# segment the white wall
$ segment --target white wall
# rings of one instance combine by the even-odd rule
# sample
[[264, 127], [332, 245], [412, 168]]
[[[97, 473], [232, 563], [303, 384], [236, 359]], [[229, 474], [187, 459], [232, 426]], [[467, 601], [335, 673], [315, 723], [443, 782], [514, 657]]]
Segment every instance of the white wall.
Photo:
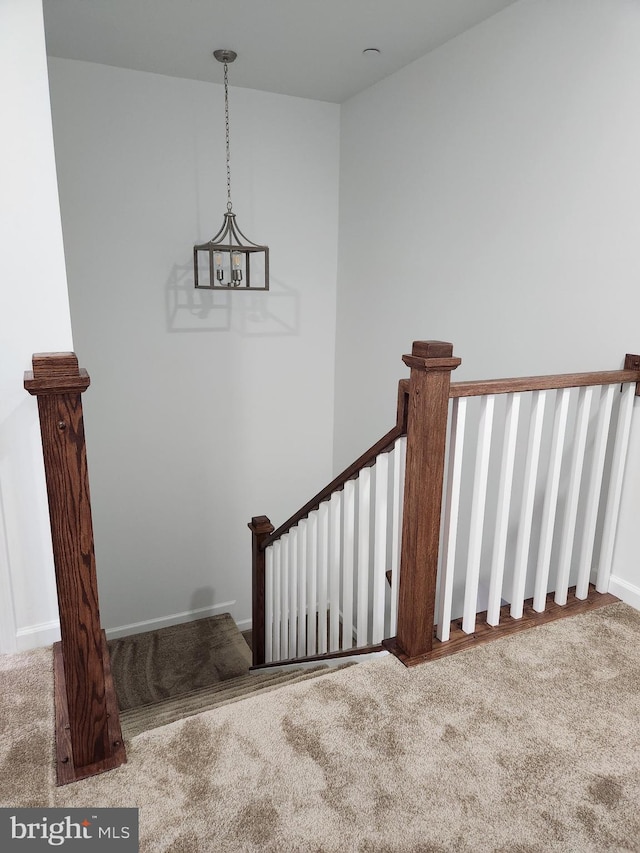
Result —
[[47, 643], [59, 637], [49, 523], [36, 401], [23, 388], [23, 372], [30, 368], [32, 352], [71, 350], [72, 344], [52, 136], [41, 0], [4, 0], [0, 5], [0, 107], [3, 129], [0, 139], [0, 255], [2, 266], [2, 309], [0, 313], [0, 340], [3, 346], [0, 361], [0, 653]]
[[[342, 105], [339, 280], [337, 325], [334, 468], [340, 469], [393, 424], [397, 379], [408, 374], [400, 359], [415, 339], [433, 338], [452, 341], [463, 362], [453, 379], [619, 368], [625, 352], [640, 352], [640, 266], [640, 111], [640, 5], [626, 0], [523, 0]], [[640, 457], [635, 451], [628, 474], [615, 572], [640, 588], [632, 524], [640, 502]]]
[[212, 295], [193, 291], [192, 245], [214, 236], [226, 209], [223, 91], [221, 86], [67, 60], [49, 60], [55, 137], [74, 336], [80, 362], [93, 377], [84, 404], [102, 621], [107, 628], [176, 621], [186, 614], [230, 611], [240, 624], [250, 618], [250, 534], [245, 525], [253, 515], [267, 514], [279, 524], [331, 478], [338, 206], [339, 108], [335, 105], [234, 88], [230, 90], [233, 201], [240, 228], [253, 240], [271, 246], [271, 293]]
[[[243, 524], [252, 514], [269, 513], [276, 524], [328, 479], [331, 455], [336, 241], [338, 107], [232, 88], [234, 198], [240, 224], [251, 237], [272, 245], [273, 293], [259, 299], [235, 293], [233, 304], [214, 308], [191, 289], [190, 246], [217, 230], [224, 207], [222, 92], [217, 86], [52, 59], [52, 82], [76, 349], [94, 382], [84, 397], [103, 621], [110, 628], [228, 605], [239, 621], [249, 617], [248, 534]], [[455, 378], [618, 366], [625, 351], [638, 351], [638, 166], [640, 70], [636, 48], [640, 31], [639, 5], [623, 0], [524, 0], [342, 106], [340, 272], [335, 375], [335, 468], [341, 468], [393, 423], [396, 379], [407, 374], [399, 358], [417, 337], [449, 338], [464, 361]], [[52, 146], [40, 0], [4, 0], [0, 10], [0, 96], [5, 133], [1, 139], [3, 306], [0, 319], [0, 652], [49, 642], [56, 637], [55, 595], [36, 406], [21, 386], [32, 352], [72, 348]], [[617, 589], [640, 602], [633, 534], [640, 498], [640, 429], [635, 424], [616, 555]]]

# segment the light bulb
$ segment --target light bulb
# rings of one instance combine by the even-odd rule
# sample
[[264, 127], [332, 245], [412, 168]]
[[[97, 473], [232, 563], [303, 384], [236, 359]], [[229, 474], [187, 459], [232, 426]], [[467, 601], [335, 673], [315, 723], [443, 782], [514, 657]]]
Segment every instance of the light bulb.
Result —
[[224, 273], [222, 265], [222, 254], [218, 252], [214, 254], [214, 260], [216, 272], [216, 279], [222, 283], [224, 278]]
[[237, 287], [242, 280], [241, 258], [241, 254], [238, 252], [232, 252], [232, 278], [233, 284]]

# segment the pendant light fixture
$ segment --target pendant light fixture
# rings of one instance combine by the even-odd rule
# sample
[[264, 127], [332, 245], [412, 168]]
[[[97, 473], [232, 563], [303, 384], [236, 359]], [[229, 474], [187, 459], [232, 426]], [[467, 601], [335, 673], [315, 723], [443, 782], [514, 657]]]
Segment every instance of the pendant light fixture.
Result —
[[228, 84], [228, 65], [236, 59], [237, 53], [231, 50], [216, 50], [213, 54], [217, 61], [224, 64], [225, 125], [227, 190], [227, 208], [222, 226], [216, 235], [208, 242], [194, 246], [194, 286], [199, 289], [216, 289], [269, 290], [269, 247], [251, 242], [239, 229], [232, 206], [231, 191], [230, 146]]

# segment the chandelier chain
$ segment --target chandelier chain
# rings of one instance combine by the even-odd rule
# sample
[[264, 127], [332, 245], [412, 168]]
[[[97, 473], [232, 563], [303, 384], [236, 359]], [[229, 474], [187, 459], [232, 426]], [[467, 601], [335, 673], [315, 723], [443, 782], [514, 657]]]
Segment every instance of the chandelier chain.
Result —
[[225, 128], [226, 150], [227, 193], [227, 210], [230, 214], [232, 210], [231, 191], [231, 179], [230, 156], [230, 140], [229, 117], [228, 86], [228, 66], [226, 62], [224, 64], [224, 79], [225, 101]]

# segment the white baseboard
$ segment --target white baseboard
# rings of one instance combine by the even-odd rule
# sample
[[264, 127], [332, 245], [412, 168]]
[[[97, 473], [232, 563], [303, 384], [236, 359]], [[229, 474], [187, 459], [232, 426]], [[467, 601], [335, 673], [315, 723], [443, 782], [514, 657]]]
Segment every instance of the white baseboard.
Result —
[[[234, 600], [218, 604], [127, 625], [106, 630], [107, 638], [111, 639], [170, 626], [230, 611], [237, 601]], [[60, 628], [58, 620], [48, 622], [25, 627], [17, 630], [15, 636], [15, 651], [20, 652], [52, 645], [60, 640]], [[241, 631], [251, 629], [251, 619], [237, 623]]]
[[60, 628], [58, 619], [50, 622], [33, 625], [16, 631], [15, 640], [16, 651], [19, 652], [49, 646], [60, 640]]
[[218, 604], [152, 619], [113, 628], [106, 629], [107, 638], [112, 639], [171, 626], [230, 611], [237, 601], [233, 600]]
[[617, 597], [630, 606], [640, 611], [640, 587], [618, 577], [611, 575], [608, 592]]
[[221, 613], [228, 613], [236, 602], [232, 601], [224, 601], [219, 604], [212, 604], [207, 607], [199, 607], [195, 610], [186, 610], [181, 613], [172, 613], [168, 616], [162, 616], [157, 619], [148, 619], [143, 622], [134, 622], [130, 625], [121, 625], [116, 628], [106, 628], [107, 639], [112, 640], [118, 637], [126, 637], [130, 634], [142, 634], [146, 631], [156, 631], [160, 628], [167, 628], [171, 625], [179, 625], [185, 622], [192, 622], [196, 619], [205, 619], [209, 616], [216, 616]]

